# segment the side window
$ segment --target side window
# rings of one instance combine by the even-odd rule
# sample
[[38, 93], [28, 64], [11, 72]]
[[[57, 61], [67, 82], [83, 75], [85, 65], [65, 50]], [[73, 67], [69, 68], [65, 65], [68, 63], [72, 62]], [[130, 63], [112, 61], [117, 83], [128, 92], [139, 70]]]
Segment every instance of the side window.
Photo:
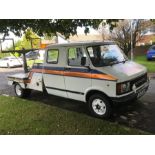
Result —
[[81, 49], [83, 48], [78, 48], [80, 47], [76, 48], [69, 48], [68, 53], [68, 65], [71, 66], [84, 66], [88, 65], [88, 59], [85, 52]]
[[69, 54], [69, 59], [76, 59], [77, 53], [76, 52], [76, 48], [70, 48], [68, 52], [69, 52], [68, 56]]
[[56, 49], [51, 49], [47, 51], [47, 63], [57, 64], [58, 62], [59, 51]]
[[102, 61], [102, 57], [104, 54], [104, 52], [102, 52], [100, 46], [92, 46], [94, 47], [89, 47], [87, 48], [88, 52], [88, 53], [93, 64], [93, 65], [97, 67], [98, 66], [100, 66], [100, 64]]

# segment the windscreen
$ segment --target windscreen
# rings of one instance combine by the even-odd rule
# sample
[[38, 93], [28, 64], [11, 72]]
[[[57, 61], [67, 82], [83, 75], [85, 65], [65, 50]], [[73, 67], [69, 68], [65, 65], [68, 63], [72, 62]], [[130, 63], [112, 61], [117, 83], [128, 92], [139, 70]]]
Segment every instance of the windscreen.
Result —
[[87, 49], [91, 60], [93, 65], [96, 67], [100, 67], [107, 66], [123, 62], [127, 61], [127, 57], [125, 55], [117, 45], [102, 45], [100, 46], [89, 46]]

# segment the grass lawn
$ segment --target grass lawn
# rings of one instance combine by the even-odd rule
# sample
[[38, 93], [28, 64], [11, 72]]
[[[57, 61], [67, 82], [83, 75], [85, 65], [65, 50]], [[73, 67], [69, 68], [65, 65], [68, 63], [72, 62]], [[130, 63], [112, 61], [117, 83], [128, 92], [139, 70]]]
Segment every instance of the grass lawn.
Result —
[[40, 102], [36, 102], [18, 98], [14, 97], [12, 97], [0, 96], [0, 134], [149, 134], [140, 130], [119, 125], [120, 124], [110, 122], [105, 120], [94, 118], [83, 113], [81, 113], [70, 111], [65, 110], [55, 106], [44, 104]]
[[144, 56], [139, 56], [135, 57], [134, 61], [147, 67], [148, 71], [148, 72], [152, 73], [155, 72], [155, 60], [149, 61], [145, 58], [147, 57], [143, 55]]

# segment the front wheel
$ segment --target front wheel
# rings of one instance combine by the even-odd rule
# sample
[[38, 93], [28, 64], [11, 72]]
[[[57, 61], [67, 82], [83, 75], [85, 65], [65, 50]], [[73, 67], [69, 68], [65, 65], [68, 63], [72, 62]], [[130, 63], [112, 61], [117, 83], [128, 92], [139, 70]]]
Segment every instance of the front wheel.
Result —
[[23, 89], [17, 82], [14, 86], [14, 88], [16, 96], [21, 97], [19, 98], [29, 97], [31, 93], [31, 90], [29, 89]]
[[94, 117], [103, 118], [109, 118], [111, 116], [112, 112], [112, 108], [109, 100], [104, 95], [100, 94], [95, 94], [91, 96], [88, 101], [89, 107], [89, 109], [92, 115], [96, 116]]

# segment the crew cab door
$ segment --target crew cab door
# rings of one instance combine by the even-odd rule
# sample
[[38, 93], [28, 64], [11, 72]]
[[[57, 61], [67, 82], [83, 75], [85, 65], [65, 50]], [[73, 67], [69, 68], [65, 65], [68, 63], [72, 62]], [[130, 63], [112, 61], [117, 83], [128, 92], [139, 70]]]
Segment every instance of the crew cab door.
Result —
[[86, 64], [84, 65], [88, 66], [89, 64], [88, 56], [86, 54], [83, 48], [81, 47], [70, 47], [72, 48], [67, 48], [69, 49], [65, 52], [68, 52], [67, 57], [68, 63], [65, 69], [64, 73], [66, 89], [68, 97], [74, 99], [83, 101], [85, 100], [84, 96], [84, 92], [91, 86], [91, 73], [90, 69], [84, 66], [83, 67], [82, 61], [85, 60]]
[[51, 94], [64, 97], [67, 97], [66, 88], [65, 90], [64, 75], [64, 59], [62, 62], [62, 58], [64, 58], [64, 53], [63, 48], [57, 48], [53, 49], [48, 49], [45, 56], [46, 58], [45, 63], [44, 61], [43, 75], [43, 79], [45, 87], [48, 93]]

